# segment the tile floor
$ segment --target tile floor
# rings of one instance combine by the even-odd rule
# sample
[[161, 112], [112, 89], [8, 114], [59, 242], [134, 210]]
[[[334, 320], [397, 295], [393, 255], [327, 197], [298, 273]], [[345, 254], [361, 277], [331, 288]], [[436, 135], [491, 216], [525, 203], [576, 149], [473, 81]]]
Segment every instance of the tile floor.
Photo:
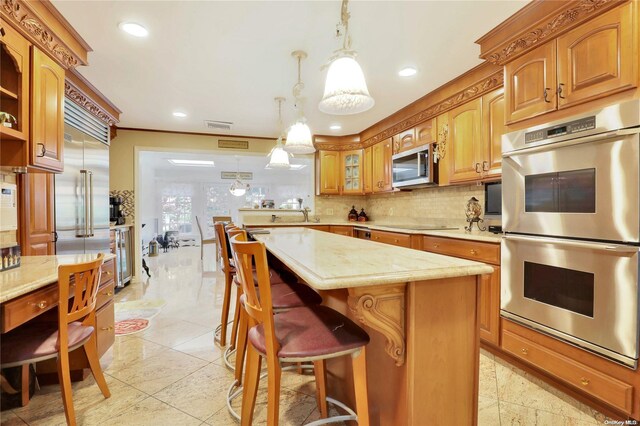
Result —
[[[83, 382], [74, 384], [74, 401], [78, 425], [207, 425], [224, 426], [237, 424], [227, 411], [225, 394], [233, 375], [224, 365], [220, 349], [213, 344], [213, 330], [218, 323], [222, 297], [222, 276], [214, 270], [213, 262], [205, 261], [204, 270], [199, 259], [200, 249], [196, 247], [184, 247], [148, 260], [152, 275], [151, 279], [133, 283], [117, 294], [116, 300], [163, 299], [167, 303], [146, 331], [128, 336], [117, 337], [114, 345], [101, 360], [112, 395], [110, 399], [104, 399], [91, 377]], [[602, 415], [484, 351], [481, 355], [479, 422], [480, 426], [509, 425], [585, 425], [602, 424], [605, 419]], [[58, 386], [43, 386], [27, 407], [1, 412], [1, 426], [34, 425], [64, 425], [65, 419]], [[281, 403], [281, 425], [300, 425], [318, 418], [315, 405], [313, 376], [302, 376], [285, 372]], [[265, 424], [266, 400], [265, 390], [261, 388], [256, 409], [255, 424]], [[209, 246], [205, 248], [205, 258], [213, 258], [213, 250]]]

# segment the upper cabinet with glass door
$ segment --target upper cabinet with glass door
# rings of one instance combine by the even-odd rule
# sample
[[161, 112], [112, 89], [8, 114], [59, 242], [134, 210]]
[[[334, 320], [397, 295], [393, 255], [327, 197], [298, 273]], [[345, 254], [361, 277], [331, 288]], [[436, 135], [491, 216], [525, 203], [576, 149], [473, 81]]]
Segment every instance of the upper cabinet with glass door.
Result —
[[4, 21], [0, 19], [0, 101], [2, 116], [0, 130], [0, 139], [4, 142], [9, 140], [18, 141], [24, 144], [28, 140], [29, 132], [29, 88], [30, 70], [29, 53], [30, 43]]
[[362, 186], [363, 178], [363, 150], [353, 150], [342, 152], [342, 160], [343, 172], [342, 193], [347, 194], [363, 194], [363, 184]]

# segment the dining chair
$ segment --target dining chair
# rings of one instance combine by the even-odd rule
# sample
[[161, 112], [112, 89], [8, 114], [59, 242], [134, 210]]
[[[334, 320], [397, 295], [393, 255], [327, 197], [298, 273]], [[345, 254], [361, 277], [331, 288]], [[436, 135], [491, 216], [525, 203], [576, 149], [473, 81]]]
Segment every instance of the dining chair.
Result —
[[203, 257], [204, 246], [210, 244], [216, 244], [216, 239], [215, 237], [205, 238], [204, 235], [200, 221], [198, 216], [196, 216], [196, 222], [200, 236], [201, 242], [200, 246], [201, 250], [201, 259], [202, 261]]
[[69, 425], [75, 425], [76, 421], [72, 397], [71, 376], [69, 360], [69, 353], [82, 347], [86, 355], [92, 373], [98, 386], [105, 398], [110, 398], [110, 393], [101, 368], [97, 350], [95, 309], [103, 259], [103, 255], [99, 254], [97, 259], [89, 262], [58, 266], [58, 322], [29, 322], [3, 335], [0, 350], [0, 368], [22, 366], [23, 372], [28, 370], [30, 364], [57, 357], [58, 373], [66, 419]]
[[[360, 426], [369, 425], [366, 365], [366, 346], [369, 342], [369, 335], [350, 319], [328, 307], [320, 305], [294, 308], [274, 315], [266, 251], [264, 243], [243, 241], [243, 235], [236, 235], [230, 241], [239, 279], [245, 296], [244, 305], [249, 322], [248, 347], [243, 390], [241, 425], [251, 426], [260, 376], [262, 358], [266, 358], [268, 387], [267, 424], [273, 426], [278, 425], [281, 372], [281, 363], [313, 362], [316, 381], [316, 399], [322, 419], [327, 418], [326, 371], [325, 360], [346, 355], [351, 356], [356, 407], [356, 412], [339, 403], [351, 416], [337, 416], [342, 420], [356, 420]], [[252, 266], [255, 265], [258, 287], [254, 284]]]

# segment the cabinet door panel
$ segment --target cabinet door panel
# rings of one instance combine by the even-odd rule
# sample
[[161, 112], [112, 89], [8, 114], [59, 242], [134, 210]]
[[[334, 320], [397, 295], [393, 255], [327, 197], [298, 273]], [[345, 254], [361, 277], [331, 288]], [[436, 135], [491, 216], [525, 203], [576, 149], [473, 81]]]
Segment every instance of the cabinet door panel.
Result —
[[26, 216], [21, 224], [24, 228], [23, 237], [26, 240], [21, 243], [26, 245], [22, 255], [51, 255], [55, 254], [55, 245], [53, 241], [53, 233], [55, 229], [54, 200], [54, 178], [52, 173], [46, 173], [28, 173], [23, 178], [26, 183], [25, 187], [25, 194], [20, 196], [26, 197]]
[[31, 162], [34, 166], [53, 171], [63, 171], [64, 125], [63, 109], [64, 103], [64, 89], [65, 75], [64, 70], [51, 59], [36, 48], [32, 47], [31, 73], [32, 77], [31, 124]]
[[483, 96], [482, 101], [484, 144], [484, 152], [483, 169], [485, 176], [493, 178], [501, 175], [501, 165], [502, 161], [501, 148], [501, 144], [502, 136], [505, 132], [505, 105], [504, 90], [500, 89]]
[[319, 151], [320, 170], [319, 177], [320, 181], [319, 190], [320, 194], [340, 194], [340, 171], [341, 167], [340, 162], [340, 151]]
[[450, 122], [449, 130], [450, 140], [448, 144], [450, 158], [450, 183], [479, 179], [480, 175], [476, 171], [476, 164], [481, 164], [483, 160], [481, 125], [481, 100], [477, 99], [461, 106], [449, 112]]
[[386, 140], [373, 145], [372, 150], [373, 176], [373, 186], [372, 190], [374, 193], [391, 191], [393, 189], [392, 178], [392, 139], [390, 138]]
[[415, 136], [416, 140], [415, 145], [416, 147], [436, 142], [436, 119], [434, 118], [420, 124], [415, 127]]
[[494, 267], [494, 272], [489, 275], [485, 275], [481, 276], [480, 302], [480, 338], [497, 346], [498, 346], [500, 333], [499, 325], [500, 317], [500, 267]]
[[362, 185], [363, 171], [363, 150], [358, 150], [346, 151], [341, 153], [342, 169], [342, 191], [340, 192], [347, 194], [363, 194], [364, 190]]
[[556, 42], [552, 41], [531, 51], [505, 65], [505, 80], [506, 112], [507, 124], [536, 116], [556, 109], [557, 105], [555, 93], [556, 87]]
[[365, 194], [369, 194], [373, 192], [373, 170], [372, 153], [373, 147], [369, 146], [363, 150], [363, 188]]
[[394, 151], [396, 153], [406, 151], [412, 149], [417, 146], [416, 144], [415, 129], [413, 128], [400, 133], [397, 135], [395, 141], [396, 145]]
[[637, 87], [637, 72], [634, 68], [634, 52], [638, 42], [633, 36], [633, 19], [632, 10], [633, 4], [629, 3], [604, 14], [558, 38], [558, 61], [559, 107], [565, 107], [608, 95], [625, 89]]

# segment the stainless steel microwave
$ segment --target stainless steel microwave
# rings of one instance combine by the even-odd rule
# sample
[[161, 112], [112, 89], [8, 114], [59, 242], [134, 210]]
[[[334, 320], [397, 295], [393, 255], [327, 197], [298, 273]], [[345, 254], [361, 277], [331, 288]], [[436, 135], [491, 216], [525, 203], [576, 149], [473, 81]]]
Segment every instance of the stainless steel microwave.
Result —
[[431, 144], [415, 148], [411, 150], [396, 154], [392, 156], [393, 176], [393, 187], [404, 189], [419, 188], [433, 185], [437, 183], [435, 176]]

